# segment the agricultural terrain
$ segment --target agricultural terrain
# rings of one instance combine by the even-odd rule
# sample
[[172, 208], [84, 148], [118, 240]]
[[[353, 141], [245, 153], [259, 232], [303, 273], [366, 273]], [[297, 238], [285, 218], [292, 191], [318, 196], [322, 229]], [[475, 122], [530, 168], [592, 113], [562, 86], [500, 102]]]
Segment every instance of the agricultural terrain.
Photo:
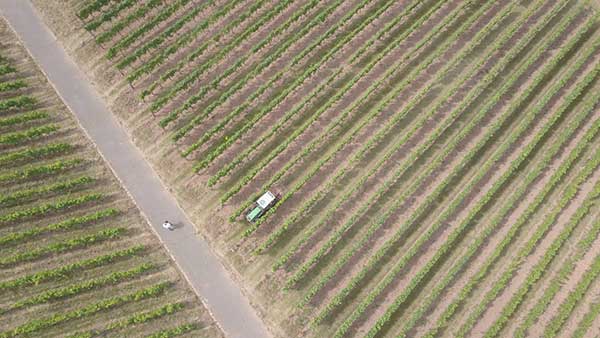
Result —
[[222, 337], [220, 330], [168, 256], [148, 225], [62, 102], [4, 21], [0, 19], [0, 313], [0, 337], [210, 337]]
[[[600, 333], [600, 96], [600, 24], [595, 2], [575, 0], [480, 1], [476, 0], [329, 0], [248, 0], [32, 0], [56, 35], [86, 72], [198, 226], [237, 276], [262, 316], [279, 336], [350, 337], [592, 337]], [[250, 224], [243, 218], [258, 196], [268, 190], [280, 195], [279, 201], [258, 221]]]

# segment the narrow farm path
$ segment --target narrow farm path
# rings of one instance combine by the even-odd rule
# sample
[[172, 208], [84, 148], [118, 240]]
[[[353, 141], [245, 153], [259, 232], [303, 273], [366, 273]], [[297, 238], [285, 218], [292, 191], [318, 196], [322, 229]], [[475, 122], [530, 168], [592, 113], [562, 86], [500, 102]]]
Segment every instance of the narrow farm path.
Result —
[[[194, 227], [138, 149], [134, 145], [127, 134], [110, 112], [96, 91], [59, 44], [28, 1], [16, 0], [0, 0], [0, 11], [15, 31], [67, 105], [74, 113], [79, 122], [146, 217], [194, 289], [200, 296], [227, 336], [231, 337], [262, 338], [270, 336], [265, 326], [222, 264], [211, 250], [206, 242], [195, 234]], [[162, 229], [161, 224], [164, 219], [170, 220], [179, 227], [173, 232]]]

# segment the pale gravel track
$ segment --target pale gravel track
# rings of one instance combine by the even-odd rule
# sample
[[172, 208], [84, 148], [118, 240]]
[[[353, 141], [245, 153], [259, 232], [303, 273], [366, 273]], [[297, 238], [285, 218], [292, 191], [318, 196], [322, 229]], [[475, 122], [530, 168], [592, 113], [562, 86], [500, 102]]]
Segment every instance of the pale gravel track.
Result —
[[[67, 54], [28, 0], [0, 0], [0, 11], [68, 107], [72, 110], [78, 121], [136, 203], [193, 288], [199, 295], [215, 319], [228, 337], [261, 338], [270, 337], [269, 332], [227, 271], [205, 241], [196, 235], [192, 224], [139, 150], [132, 142], [124, 129], [117, 121], [86, 77]], [[181, 226], [173, 232], [164, 231], [160, 225], [165, 218]]]

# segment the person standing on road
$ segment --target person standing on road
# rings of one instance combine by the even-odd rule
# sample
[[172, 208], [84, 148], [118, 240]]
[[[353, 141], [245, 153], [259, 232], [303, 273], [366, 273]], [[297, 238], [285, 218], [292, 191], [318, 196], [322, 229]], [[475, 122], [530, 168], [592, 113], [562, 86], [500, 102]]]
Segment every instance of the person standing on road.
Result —
[[164, 226], [162, 227], [168, 230], [172, 230], [170, 231], [174, 230], [174, 227], [172, 223], [171, 223], [167, 220], [165, 220], [162, 226]]

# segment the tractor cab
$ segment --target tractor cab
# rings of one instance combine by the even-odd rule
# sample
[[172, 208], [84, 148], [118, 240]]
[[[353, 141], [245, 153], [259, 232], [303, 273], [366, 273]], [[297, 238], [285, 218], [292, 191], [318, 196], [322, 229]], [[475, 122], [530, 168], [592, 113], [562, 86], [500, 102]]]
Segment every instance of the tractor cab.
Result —
[[253, 223], [258, 219], [271, 207], [275, 204], [277, 200], [277, 196], [269, 191], [267, 191], [257, 200], [254, 207], [247, 213], [246, 217], [247, 221]]

